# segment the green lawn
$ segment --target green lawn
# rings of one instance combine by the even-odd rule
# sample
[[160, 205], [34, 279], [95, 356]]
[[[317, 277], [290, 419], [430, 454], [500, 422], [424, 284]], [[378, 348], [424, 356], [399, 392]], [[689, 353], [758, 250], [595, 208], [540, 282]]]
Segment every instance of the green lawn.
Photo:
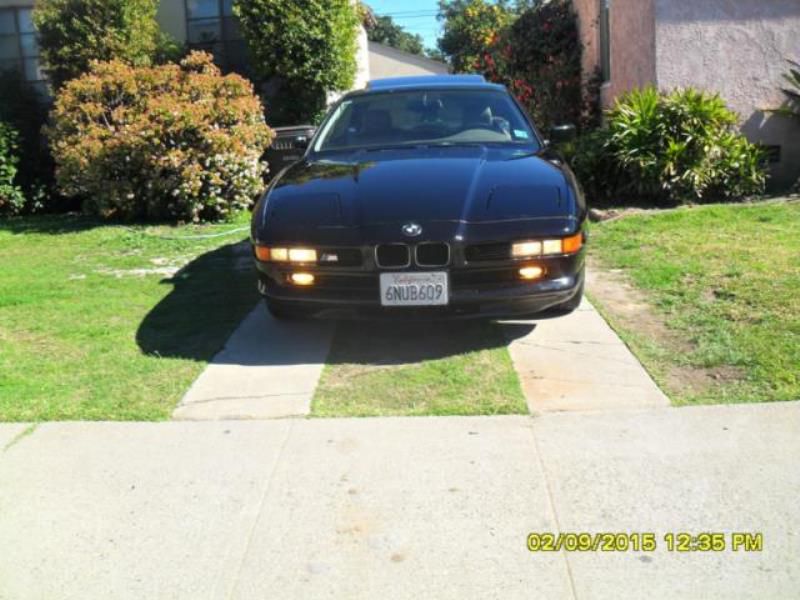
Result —
[[249, 257], [233, 244], [247, 237], [246, 232], [204, 239], [164, 239], [170, 237], [218, 234], [246, 226], [247, 215], [242, 215], [236, 222], [211, 226], [155, 227], [108, 225], [78, 217], [41, 217], [0, 221], [0, 420], [23, 421], [76, 419], [151, 420], [168, 418], [174, 405], [257, 299]]
[[800, 396], [800, 201], [746, 205], [723, 205], [686, 208], [649, 215], [634, 215], [593, 226], [590, 250], [603, 266], [619, 269], [640, 290], [664, 325], [667, 335], [659, 336], [643, 330], [602, 297], [591, 296], [676, 404], [797, 400]]
[[343, 323], [337, 328], [328, 362], [313, 400], [312, 415], [326, 417], [343, 416], [527, 414], [527, 407], [502, 334], [496, 326], [487, 323], [453, 322], [445, 323]]

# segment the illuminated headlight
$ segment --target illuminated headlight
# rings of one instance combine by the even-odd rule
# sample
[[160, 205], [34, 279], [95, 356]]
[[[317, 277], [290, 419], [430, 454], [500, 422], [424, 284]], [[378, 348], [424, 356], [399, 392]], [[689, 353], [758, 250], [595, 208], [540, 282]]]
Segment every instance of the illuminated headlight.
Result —
[[556, 240], [545, 240], [542, 245], [543, 247], [543, 255], [556, 255], [562, 253], [562, 243], [560, 239]]
[[550, 239], [539, 241], [529, 241], [514, 243], [511, 249], [512, 258], [527, 258], [541, 256], [548, 256], [577, 253], [582, 248], [583, 242], [583, 234], [580, 232], [572, 236], [566, 238], [556, 239]]
[[258, 259], [263, 262], [282, 262], [305, 263], [313, 263], [317, 262], [317, 253], [315, 249], [307, 248], [268, 247], [268, 246], [256, 246], [255, 252]]
[[291, 248], [289, 251], [289, 262], [317, 262], [317, 254], [316, 250], [307, 248]]
[[542, 253], [542, 243], [538, 241], [532, 241], [528, 242], [523, 242], [512, 244], [512, 256], [515, 258], [520, 258], [538, 256]]

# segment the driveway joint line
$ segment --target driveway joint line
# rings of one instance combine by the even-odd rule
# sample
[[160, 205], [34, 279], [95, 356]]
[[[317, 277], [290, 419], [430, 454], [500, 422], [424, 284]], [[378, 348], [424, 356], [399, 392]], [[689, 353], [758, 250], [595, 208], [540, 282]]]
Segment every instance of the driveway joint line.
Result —
[[[253, 541], [254, 535], [263, 513], [263, 509], [269, 490], [272, 486], [273, 481], [279, 464], [292, 433], [296, 420], [290, 420], [283, 439], [277, 453], [271, 469], [265, 483], [260, 497], [256, 514], [247, 536], [243, 550], [238, 565], [234, 571], [229, 590], [225, 597], [229, 600], [233, 598], [238, 588], [242, 571]], [[225, 576], [223, 571], [219, 576]]]
[[[529, 425], [529, 430], [533, 441], [534, 451], [536, 455], [537, 461], [545, 486], [545, 490], [550, 510], [556, 529], [557, 534], [561, 534], [561, 526], [559, 521], [551, 486], [544, 463], [535, 430], [535, 425], [532, 420]], [[572, 600], [577, 600], [577, 595], [571, 565], [568, 557], [568, 553], [562, 548], [560, 552], [564, 560], [565, 567], [570, 590]]]

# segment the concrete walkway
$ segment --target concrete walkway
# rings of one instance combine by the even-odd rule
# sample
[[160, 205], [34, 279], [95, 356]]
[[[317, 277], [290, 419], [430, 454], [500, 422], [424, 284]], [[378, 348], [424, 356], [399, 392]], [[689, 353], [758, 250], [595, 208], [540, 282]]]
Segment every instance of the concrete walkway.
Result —
[[318, 321], [278, 321], [270, 316], [262, 303], [258, 304], [237, 329], [220, 352], [190, 388], [173, 414], [173, 419], [186, 420], [254, 419], [306, 415], [329, 350], [334, 325], [330, 322]]
[[[43, 424], [27, 435], [22, 425], [0, 425], [0, 600], [22, 599], [261, 598], [557, 599], [562, 598], [796, 598], [800, 585], [800, 404], [769, 405], [561, 414], [533, 417], [328, 420], [288, 419], [256, 422], [81, 423]], [[529, 553], [525, 541], [529, 532], [655, 532], [660, 543], [656, 552]], [[662, 535], [681, 531], [763, 532], [763, 552], [669, 553]]]
[[[523, 323], [536, 325], [528, 334], [510, 341], [509, 351], [518, 374], [531, 412], [607, 410], [669, 406], [669, 400], [658, 387], [634, 355], [588, 301], [585, 297], [579, 309], [566, 317]], [[512, 322], [504, 326], [511, 332]]]

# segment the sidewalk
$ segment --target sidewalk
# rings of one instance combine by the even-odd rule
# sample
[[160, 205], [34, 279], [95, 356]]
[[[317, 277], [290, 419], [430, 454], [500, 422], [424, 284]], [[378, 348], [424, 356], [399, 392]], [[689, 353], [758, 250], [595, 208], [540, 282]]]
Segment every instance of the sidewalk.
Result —
[[[669, 598], [673, 597], [790, 598], [800, 589], [800, 404], [768, 405], [560, 414], [532, 417], [323, 420], [290, 419], [255, 422], [84, 423], [43, 424], [0, 453], [0, 599], [189, 598], [425, 598]], [[575, 532], [656, 532], [660, 546], [655, 553], [529, 553], [525, 538], [530, 531]], [[665, 532], [762, 532], [764, 552], [669, 553], [662, 540]], [[0, 450], [26, 428], [21, 425], [0, 425]]]

